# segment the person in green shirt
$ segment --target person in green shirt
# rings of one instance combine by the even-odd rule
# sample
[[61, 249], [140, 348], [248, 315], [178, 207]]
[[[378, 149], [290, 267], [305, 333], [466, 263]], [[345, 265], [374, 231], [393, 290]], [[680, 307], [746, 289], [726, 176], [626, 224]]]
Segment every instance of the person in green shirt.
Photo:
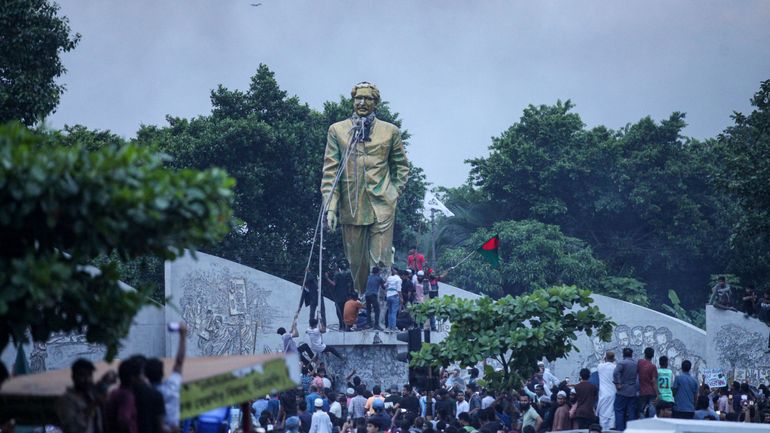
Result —
[[662, 356], [659, 358], [658, 379], [658, 387], [659, 399], [665, 401], [673, 403], [674, 399], [673, 393], [671, 387], [673, 383], [673, 372], [668, 367], [668, 356]]
[[538, 431], [542, 423], [542, 419], [531, 404], [531, 400], [528, 395], [522, 393], [519, 397], [519, 408], [522, 415], [522, 421], [523, 419], [522, 428], [523, 428], [529, 425], [534, 427], [535, 431]]

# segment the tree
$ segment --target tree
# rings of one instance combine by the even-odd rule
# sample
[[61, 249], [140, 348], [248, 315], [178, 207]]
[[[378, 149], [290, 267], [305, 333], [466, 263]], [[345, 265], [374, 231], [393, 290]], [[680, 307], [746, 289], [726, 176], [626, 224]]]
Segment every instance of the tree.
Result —
[[301, 275], [312, 238], [320, 203], [320, 169], [323, 157], [323, 145], [320, 137], [325, 137], [325, 129], [321, 116], [279, 88], [273, 73], [261, 64], [247, 91], [229, 90], [221, 86], [211, 92], [212, 110], [211, 115], [188, 119], [167, 116], [168, 127], [145, 126], [138, 132], [137, 141], [143, 144], [154, 143], [173, 157], [169, 163], [172, 167], [201, 169], [216, 167], [226, 170], [236, 181], [234, 205], [234, 215], [243, 222], [243, 229], [229, 233], [223, 241], [206, 249], [210, 253], [296, 281]]
[[702, 293], [699, 297], [687, 296], [687, 302], [701, 305], [706, 296], [704, 288], [708, 273], [703, 269], [722, 269], [726, 264], [724, 253], [730, 225], [729, 200], [718, 191], [710, 174], [717, 170], [712, 141], [701, 142], [683, 137], [684, 114], [676, 112], [658, 124], [648, 117], [616, 131], [601, 126], [588, 130], [573, 109], [573, 104], [568, 101], [550, 106], [529, 106], [518, 121], [499, 137], [493, 139], [488, 157], [470, 160], [472, 185], [482, 192], [481, 197], [505, 212], [501, 219], [532, 219], [559, 226], [565, 234], [586, 241], [615, 275], [633, 277], [646, 283], [651, 295], [663, 299], [669, 287], [676, 287], [683, 293]]
[[[171, 260], [191, 249], [219, 240], [229, 229], [233, 181], [221, 170], [170, 170], [164, 167], [166, 157], [156, 153], [150, 148], [127, 144], [112, 144], [93, 151], [78, 143], [63, 144], [59, 135], [36, 135], [17, 123], [0, 126], [0, 223], [0, 317], [0, 351], [12, 340], [17, 343], [26, 341], [28, 329], [34, 341], [46, 341], [53, 332], [84, 332], [88, 341], [106, 345], [108, 360], [115, 355], [121, 338], [126, 336], [134, 316], [142, 306], [149, 303], [151, 287], [138, 287], [136, 291], [124, 291], [119, 284], [118, 259], [125, 262], [142, 257], [153, 256]], [[100, 257], [97, 267], [90, 266]]]
[[767, 281], [770, 277], [770, 201], [767, 191], [770, 180], [770, 79], [762, 82], [760, 87], [751, 100], [752, 106], [757, 107], [748, 115], [733, 113], [734, 125], [727, 128], [718, 138], [718, 148], [720, 156], [720, 165], [714, 173], [719, 186], [736, 200], [740, 216], [735, 223], [731, 240], [731, 269], [744, 276], [747, 281]]
[[73, 49], [80, 38], [79, 34], [71, 35], [67, 18], [58, 16], [59, 6], [46, 0], [15, 0], [3, 2], [0, 13], [0, 124], [15, 119], [31, 126], [55, 110], [64, 87], [54, 81], [66, 71], [60, 59], [60, 55]]
[[648, 303], [643, 284], [631, 278], [610, 277], [605, 263], [594, 257], [590, 247], [584, 241], [564, 235], [558, 226], [544, 224], [533, 220], [517, 221], [508, 220], [495, 223], [491, 228], [479, 228], [469, 239], [465, 247], [450, 248], [441, 255], [440, 269], [446, 269], [457, 263], [494, 234], [498, 234], [501, 240], [500, 253], [502, 261], [499, 269], [493, 269], [479, 254], [474, 254], [449, 274], [454, 284], [476, 293], [494, 296], [517, 295], [558, 285], [574, 285], [580, 288], [617, 297], [644, 305]]
[[485, 379], [487, 386], [497, 390], [510, 389], [523, 378], [529, 378], [536, 368], [536, 363], [544, 357], [550, 361], [565, 357], [576, 347], [572, 344], [580, 331], [590, 336], [595, 332], [605, 341], [609, 341], [614, 324], [595, 306], [591, 305], [590, 292], [571, 286], [560, 286], [546, 289], [539, 289], [530, 294], [515, 297], [507, 296], [495, 301], [486, 296], [473, 300], [461, 299], [451, 296], [435, 298], [411, 307], [418, 322], [427, 319], [431, 314], [452, 323], [450, 332], [442, 342], [435, 344], [423, 344], [422, 349], [412, 355], [412, 365], [419, 367], [432, 366], [447, 366], [455, 361], [468, 368], [488, 359], [496, 361], [502, 369], [497, 372], [487, 369]]

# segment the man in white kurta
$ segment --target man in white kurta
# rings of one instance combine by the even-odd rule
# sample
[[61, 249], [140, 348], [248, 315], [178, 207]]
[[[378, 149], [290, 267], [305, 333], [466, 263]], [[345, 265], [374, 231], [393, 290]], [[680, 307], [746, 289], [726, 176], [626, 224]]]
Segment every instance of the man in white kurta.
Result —
[[610, 429], [614, 428], [615, 423], [614, 406], [616, 387], [613, 381], [613, 375], [616, 365], [614, 352], [607, 352], [603, 362], [599, 363], [597, 367], [597, 371], [599, 379], [599, 397], [597, 407], [597, 411], [599, 422], [603, 429]]

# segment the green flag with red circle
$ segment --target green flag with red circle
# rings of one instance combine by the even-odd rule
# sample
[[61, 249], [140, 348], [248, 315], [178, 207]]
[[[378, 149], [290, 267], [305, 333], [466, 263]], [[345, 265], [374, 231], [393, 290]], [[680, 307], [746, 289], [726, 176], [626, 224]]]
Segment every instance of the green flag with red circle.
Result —
[[491, 266], [495, 268], [499, 267], [500, 262], [499, 251], [499, 242], [500, 244], [499, 236], [496, 234], [488, 240], [481, 245], [477, 250], [482, 257], [489, 262]]

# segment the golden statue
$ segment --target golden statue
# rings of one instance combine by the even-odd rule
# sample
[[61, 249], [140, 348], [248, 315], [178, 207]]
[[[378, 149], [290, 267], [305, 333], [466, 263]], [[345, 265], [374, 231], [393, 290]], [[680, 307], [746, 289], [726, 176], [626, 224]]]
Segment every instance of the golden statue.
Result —
[[[354, 104], [354, 113], [351, 118], [335, 123], [329, 127], [324, 160], [321, 188], [323, 203], [327, 205], [326, 220], [330, 231], [336, 229], [339, 214], [345, 254], [349, 262], [355, 290], [363, 294], [371, 266], [392, 266], [392, 241], [397, 198], [402, 192], [406, 184], [409, 168], [400, 133], [396, 126], [375, 118], [375, 109], [380, 100], [379, 90], [371, 83], [363, 82], [354, 86], [351, 92]], [[340, 172], [340, 166], [344, 160], [344, 165]]]

